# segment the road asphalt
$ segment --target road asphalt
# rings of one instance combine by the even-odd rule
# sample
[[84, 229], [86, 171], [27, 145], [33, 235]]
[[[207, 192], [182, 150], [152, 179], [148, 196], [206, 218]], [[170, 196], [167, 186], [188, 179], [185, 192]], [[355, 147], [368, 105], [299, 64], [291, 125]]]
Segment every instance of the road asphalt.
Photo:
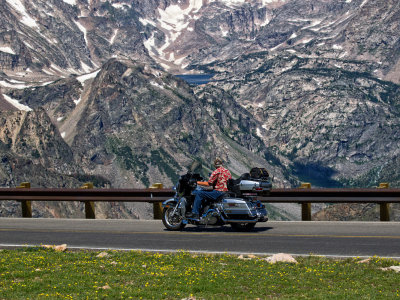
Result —
[[258, 223], [254, 231], [250, 232], [234, 232], [229, 226], [201, 228], [189, 225], [182, 231], [174, 232], [166, 230], [160, 220], [114, 220], [58, 219], [0, 218], [0, 248], [29, 246], [67, 244], [68, 248], [137, 250], [150, 251], [174, 251], [181, 250], [204, 253], [238, 253], [268, 255], [278, 253], [288, 253], [294, 255], [318, 255], [340, 257], [369, 257], [374, 256], [400, 258], [400, 222], [274, 222]]

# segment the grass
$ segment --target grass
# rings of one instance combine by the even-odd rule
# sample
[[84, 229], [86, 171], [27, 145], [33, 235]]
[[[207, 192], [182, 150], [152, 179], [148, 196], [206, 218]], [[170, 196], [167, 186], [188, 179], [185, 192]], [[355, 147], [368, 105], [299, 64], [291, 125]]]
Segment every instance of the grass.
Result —
[[255, 257], [251, 259], [242, 259], [233, 255], [195, 255], [184, 251], [173, 254], [148, 253], [137, 251], [128, 252], [108, 251], [106, 257], [98, 257], [99, 252], [87, 251], [57, 252], [51, 249], [33, 248], [13, 250], [0, 250], [0, 299], [180, 299], [188, 298], [193, 299], [392, 299], [400, 297], [400, 274], [393, 271], [383, 271], [381, 268], [400, 264], [399, 261], [372, 257], [368, 263], [358, 263], [359, 258], [337, 260], [314, 256], [304, 257], [297, 257], [298, 264], [281, 263], [270, 264], [262, 257]]

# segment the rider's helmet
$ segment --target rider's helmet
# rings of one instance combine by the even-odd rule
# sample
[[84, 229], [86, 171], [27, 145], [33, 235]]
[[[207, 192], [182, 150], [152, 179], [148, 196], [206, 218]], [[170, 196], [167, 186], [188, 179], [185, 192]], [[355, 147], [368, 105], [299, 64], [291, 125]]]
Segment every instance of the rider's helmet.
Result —
[[221, 160], [218, 156], [214, 161], [214, 165], [216, 169], [217, 168], [221, 166], [222, 166], [223, 163], [222, 158]]

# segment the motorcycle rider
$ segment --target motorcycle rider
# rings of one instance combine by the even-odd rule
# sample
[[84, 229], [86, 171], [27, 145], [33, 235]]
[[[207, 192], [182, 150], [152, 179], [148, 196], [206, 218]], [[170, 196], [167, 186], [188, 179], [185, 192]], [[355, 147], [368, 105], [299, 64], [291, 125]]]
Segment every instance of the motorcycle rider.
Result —
[[206, 190], [197, 190], [192, 193], [195, 194], [195, 198], [192, 210], [192, 212], [188, 214], [188, 218], [199, 219], [200, 208], [204, 200], [208, 199], [209, 200], [215, 201], [226, 192], [228, 191], [227, 184], [228, 180], [232, 178], [230, 171], [223, 166], [223, 162], [220, 158], [216, 158], [214, 162], [214, 167], [216, 168], [209, 178], [208, 183], [209, 185], [214, 187], [214, 189], [210, 191]]

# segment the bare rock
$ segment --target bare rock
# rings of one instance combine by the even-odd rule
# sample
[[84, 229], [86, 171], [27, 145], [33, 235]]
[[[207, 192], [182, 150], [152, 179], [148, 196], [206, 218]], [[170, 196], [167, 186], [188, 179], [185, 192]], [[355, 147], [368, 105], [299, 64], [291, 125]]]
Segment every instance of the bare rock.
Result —
[[101, 258], [106, 257], [110, 255], [106, 252], [102, 252], [100, 253], [95, 257], [97, 257]]
[[67, 247], [67, 244], [63, 244], [59, 245], [42, 245], [43, 248], [48, 249], [52, 249], [59, 252], [63, 252], [66, 251]]
[[381, 270], [386, 271], [392, 270], [396, 272], [397, 273], [399, 273], [400, 271], [400, 266], [389, 266], [391, 267], [381, 268]]
[[275, 254], [270, 257], [266, 258], [266, 261], [273, 264], [277, 262], [295, 263], [297, 264], [297, 262], [294, 258], [294, 257], [289, 254], [281, 253], [277, 253], [279, 254]]

